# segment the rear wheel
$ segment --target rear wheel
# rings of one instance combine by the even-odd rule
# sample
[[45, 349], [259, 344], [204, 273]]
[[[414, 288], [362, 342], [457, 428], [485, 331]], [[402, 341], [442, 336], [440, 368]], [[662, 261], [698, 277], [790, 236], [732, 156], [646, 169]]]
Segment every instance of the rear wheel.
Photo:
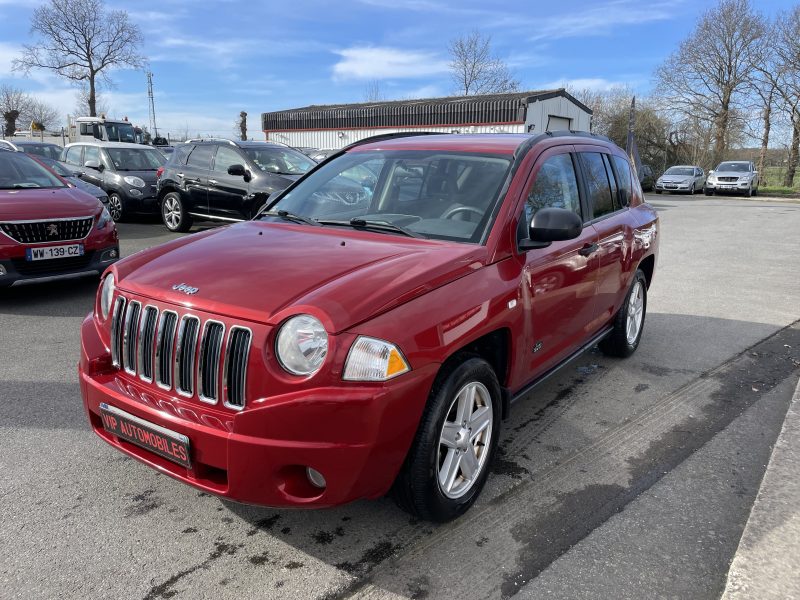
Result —
[[162, 220], [167, 229], [173, 232], [187, 232], [190, 228], [192, 224], [192, 217], [186, 211], [179, 194], [171, 192], [164, 196], [161, 205], [161, 212]]
[[108, 210], [114, 222], [118, 222], [122, 221], [127, 216], [124, 208], [122, 199], [120, 195], [116, 193], [109, 193]]
[[466, 357], [464, 361], [440, 379], [434, 385], [414, 441], [404, 465], [394, 485], [392, 493], [399, 505], [410, 513], [425, 519], [442, 522], [451, 520], [464, 513], [473, 503], [484, 486], [500, 433], [500, 387], [493, 369], [482, 358]]
[[628, 357], [635, 351], [639, 344], [643, 330], [646, 311], [647, 297], [647, 283], [643, 272], [638, 268], [625, 300], [615, 317], [611, 333], [600, 342], [599, 347], [606, 355], [621, 357]]
[[695, 183], [693, 183], [689, 192], [689, 194], [693, 196], [696, 192], [696, 190]]

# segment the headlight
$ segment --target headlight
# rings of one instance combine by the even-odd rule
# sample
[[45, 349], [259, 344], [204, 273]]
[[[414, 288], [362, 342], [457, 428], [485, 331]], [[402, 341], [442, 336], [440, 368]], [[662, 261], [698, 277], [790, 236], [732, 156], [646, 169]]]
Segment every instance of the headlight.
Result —
[[385, 341], [373, 338], [361, 336], [357, 338], [350, 350], [346, 362], [343, 376], [343, 380], [356, 381], [386, 381], [409, 371], [410, 367], [400, 351], [395, 345]]
[[747, 181], [751, 178], [748, 176], [740, 176], [739, 179], [739, 181]]
[[286, 371], [294, 375], [307, 376], [316, 373], [324, 362], [328, 348], [328, 336], [321, 322], [311, 315], [298, 315], [287, 320], [280, 328], [276, 342], [276, 354], [281, 365]]
[[112, 219], [107, 209], [104, 207], [98, 219], [96, 226], [98, 230], [104, 229]]
[[141, 188], [145, 187], [145, 182], [141, 178], [134, 176], [127, 176], [123, 178], [125, 182], [134, 187]]
[[110, 313], [113, 296], [115, 289], [115, 282], [113, 274], [109, 274], [103, 281], [100, 294], [100, 310], [103, 320], [107, 319]]

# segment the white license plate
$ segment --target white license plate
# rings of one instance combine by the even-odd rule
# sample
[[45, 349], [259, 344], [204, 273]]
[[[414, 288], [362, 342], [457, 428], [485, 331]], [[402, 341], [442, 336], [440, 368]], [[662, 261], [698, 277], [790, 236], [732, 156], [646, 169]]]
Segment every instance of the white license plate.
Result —
[[84, 253], [84, 248], [82, 244], [72, 244], [68, 245], [64, 245], [33, 248], [26, 248], [26, 261], [50, 260], [61, 258], [66, 258], [82, 256]]

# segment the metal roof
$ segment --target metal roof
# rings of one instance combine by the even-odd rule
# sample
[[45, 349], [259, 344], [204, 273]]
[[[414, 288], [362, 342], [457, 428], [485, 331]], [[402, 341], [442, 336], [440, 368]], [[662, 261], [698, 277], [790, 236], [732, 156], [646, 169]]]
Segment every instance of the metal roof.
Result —
[[500, 94], [477, 95], [332, 105], [312, 105], [295, 109], [262, 113], [262, 129], [266, 131], [395, 127], [418, 126], [438, 126], [472, 124], [517, 123], [524, 122], [527, 104], [559, 96], [566, 98], [591, 115], [591, 110], [561, 88], [553, 90], [531, 91]]

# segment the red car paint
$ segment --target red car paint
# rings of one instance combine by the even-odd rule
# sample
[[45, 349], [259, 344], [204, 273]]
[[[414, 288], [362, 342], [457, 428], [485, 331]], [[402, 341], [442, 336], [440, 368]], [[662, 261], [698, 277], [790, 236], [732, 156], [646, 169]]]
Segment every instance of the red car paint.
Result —
[[[486, 242], [480, 245], [404, 237], [357, 230], [255, 221], [184, 237], [137, 254], [114, 265], [117, 293], [155, 308], [217, 321], [226, 327], [245, 326], [253, 332], [247, 367], [246, 406], [241, 411], [179, 395], [112, 366], [110, 320], [101, 320], [98, 308], [83, 321], [79, 373], [84, 403], [94, 431], [111, 445], [151, 466], [200, 489], [241, 502], [277, 506], [330, 506], [387, 493], [407, 455], [437, 371], [448, 357], [479, 340], [495, 339], [499, 380], [507, 399], [512, 399], [605, 331], [622, 303], [637, 267], [652, 279], [658, 247], [656, 212], [644, 202], [641, 189], [634, 178], [628, 207], [586, 224], [579, 238], [524, 252], [517, 249], [517, 233], [527, 190], [548, 155], [581, 150], [624, 156], [612, 143], [583, 136], [502, 135], [413, 137], [378, 141], [353, 148], [350, 152], [385, 150], [452, 150], [514, 155], [514, 166]], [[312, 314], [322, 322], [329, 336], [328, 354], [324, 366], [310, 378], [290, 375], [279, 364], [274, 351], [278, 326], [296, 314]], [[99, 414], [102, 402], [191, 439], [192, 466], [188, 469], [105, 431]], [[344, 382], [342, 375], [348, 351], [359, 334], [389, 341], [399, 347], [412, 369], [384, 383]], [[304, 471], [307, 466], [323, 473], [328, 485], [324, 490], [311, 486]], [[199, 289], [195, 295], [172, 289], [182, 283]], [[578, 251], [593, 243], [600, 249], [586, 257]]]
[[[114, 221], [110, 221], [100, 230], [97, 225], [103, 210], [101, 202], [93, 196], [72, 186], [42, 164], [41, 168], [46, 169], [65, 184], [64, 188], [42, 188], [0, 189], [0, 263], [7, 273], [0, 276], [0, 287], [47, 280], [76, 277], [91, 274], [98, 275], [119, 258], [118, 237]], [[85, 238], [77, 240], [39, 241], [32, 243], [22, 243], [3, 231], [2, 224], [43, 222], [56, 224], [79, 217], [92, 218], [91, 229]], [[83, 244], [86, 260], [69, 262], [58, 259], [49, 260], [44, 263], [29, 263], [25, 260], [27, 248], [45, 248], [78, 242]]]

